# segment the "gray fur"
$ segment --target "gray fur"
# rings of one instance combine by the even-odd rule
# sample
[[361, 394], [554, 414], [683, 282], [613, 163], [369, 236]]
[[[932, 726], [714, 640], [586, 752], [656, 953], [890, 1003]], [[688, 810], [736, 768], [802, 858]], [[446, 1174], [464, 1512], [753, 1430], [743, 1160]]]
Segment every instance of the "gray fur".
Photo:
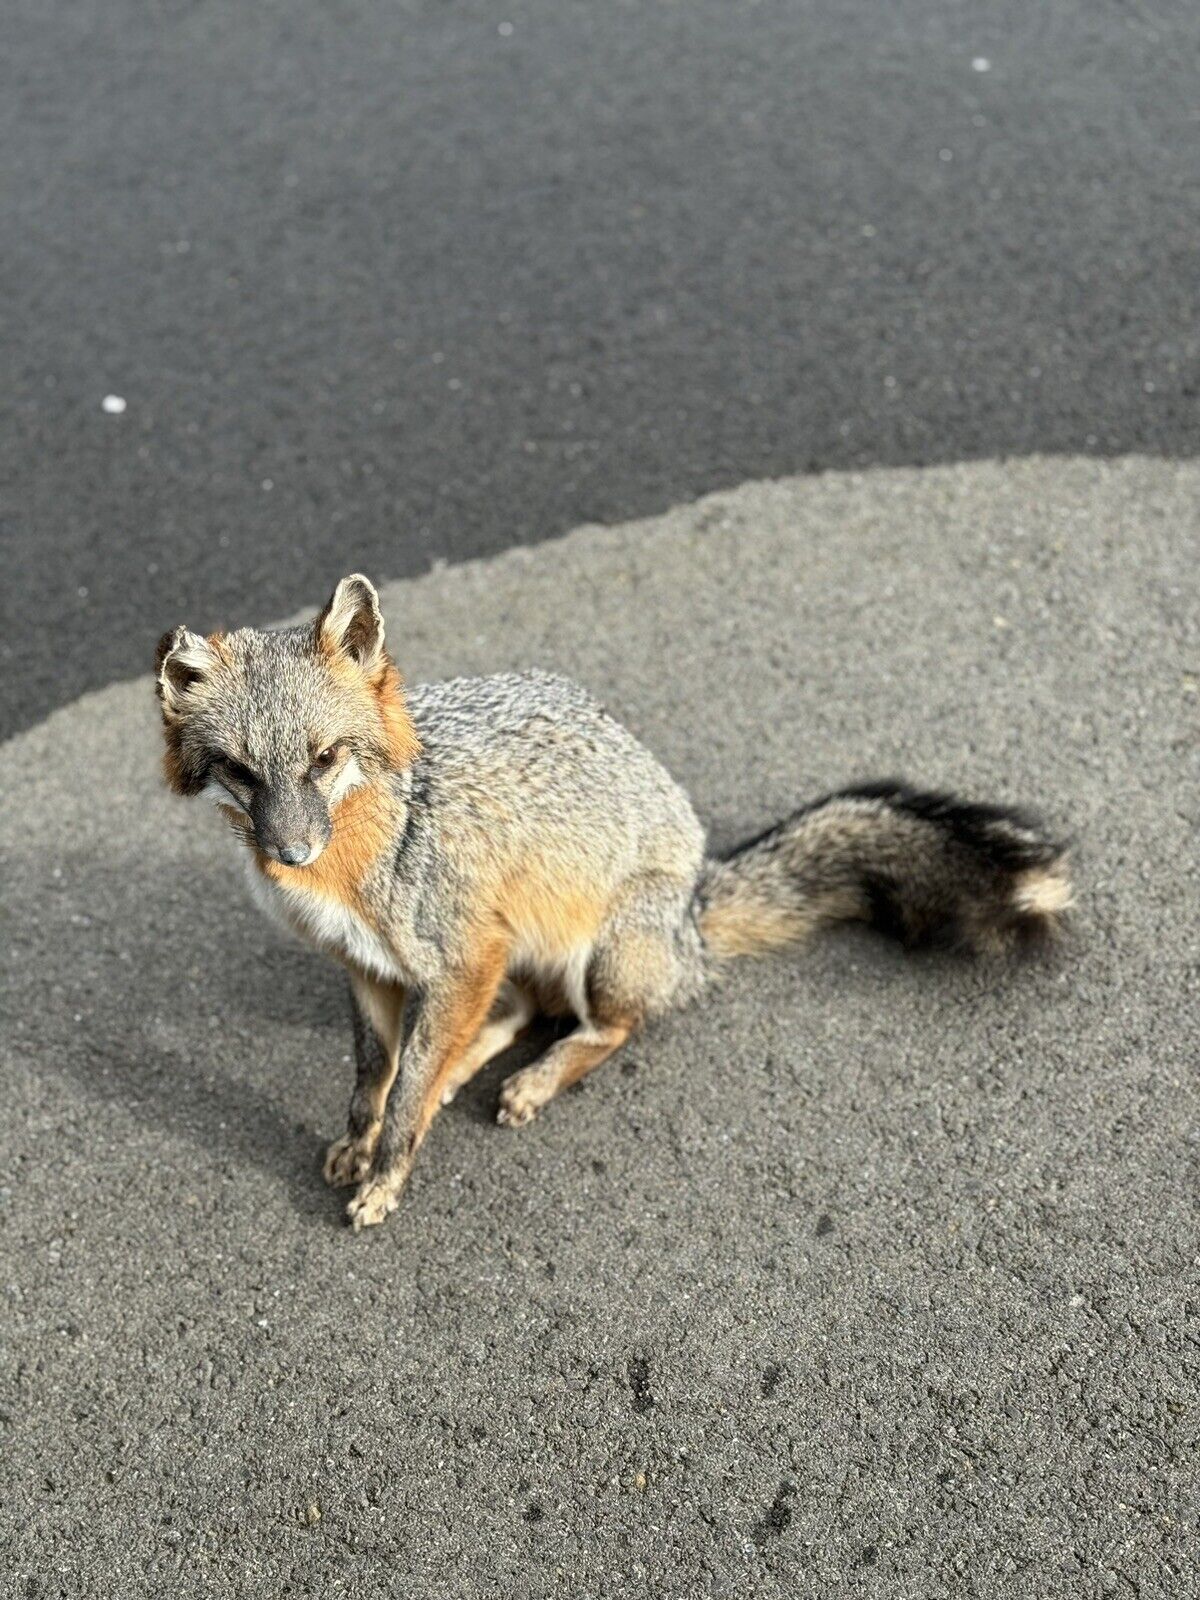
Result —
[[650, 1016], [693, 994], [703, 978], [700, 944], [690, 907], [703, 860], [704, 834], [688, 798], [657, 760], [580, 686], [556, 675], [535, 671], [419, 686], [408, 697], [423, 752], [400, 792], [414, 792], [408, 844], [413, 869], [394, 879], [395, 911], [416, 932], [421, 915], [442, 928], [472, 914], [472, 884], [491, 873], [495, 860], [531, 864], [551, 855], [563, 877], [593, 886], [612, 908], [594, 955], [601, 981], [613, 962], [608, 946], [627, 930], [651, 934], [663, 942], [662, 966], [635, 975], [611, 973], [612, 986]]
[[[1052, 922], [1068, 896], [1061, 852], [1018, 815], [884, 784], [846, 792], [807, 808], [723, 862], [705, 861], [703, 832], [688, 798], [656, 759], [577, 684], [533, 671], [420, 686], [403, 699], [387, 655], [375, 591], [358, 575], [343, 581], [315, 624], [273, 634], [243, 631], [206, 642], [179, 629], [160, 645], [159, 678], [172, 782], [185, 794], [216, 778], [243, 807], [235, 825], [257, 854], [259, 897], [297, 932], [349, 966], [355, 995], [358, 1078], [347, 1135], [331, 1146], [325, 1172], [331, 1182], [360, 1182], [349, 1211], [357, 1227], [382, 1220], [393, 1207], [436, 1105], [453, 1092], [536, 1006], [575, 1014], [579, 1026], [537, 1065], [509, 1079], [502, 1092], [501, 1120], [517, 1125], [605, 1058], [648, 1019], [693, 998], [711, 960], [794, 942], [820, 921], [864, 917], [912, 939], [950, 925], [977, 949]], [[280, 844], [300, 834], [319, 847], [307, 867], [278, 869]], [[338, 752], [328, 776], [312, 764], [323, 744]], [[252, 769], [254, 783], [239, 785], [234, 762]], [[364, 790], [349, 811], [345, 784]]]

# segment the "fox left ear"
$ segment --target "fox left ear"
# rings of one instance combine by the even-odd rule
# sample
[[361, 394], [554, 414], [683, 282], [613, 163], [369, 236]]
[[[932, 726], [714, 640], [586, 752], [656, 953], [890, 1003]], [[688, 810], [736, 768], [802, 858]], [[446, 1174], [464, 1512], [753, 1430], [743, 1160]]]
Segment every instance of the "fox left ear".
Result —
[[185, 696], [208, 677], [219, 661], [209, 640], [192, 632], [185, 627], [179, 626], [163, 635], [158, 644], [156, 655], [156, 687], [165, 715], [180, 716]]
[[364, 575], [354, 574], [340, 581], [325, 609], [317, 619], [316, 630], [319, 643], [328, 653], [347, 655], [371, 678], [385, 662], [383, 619], [376, 590]]

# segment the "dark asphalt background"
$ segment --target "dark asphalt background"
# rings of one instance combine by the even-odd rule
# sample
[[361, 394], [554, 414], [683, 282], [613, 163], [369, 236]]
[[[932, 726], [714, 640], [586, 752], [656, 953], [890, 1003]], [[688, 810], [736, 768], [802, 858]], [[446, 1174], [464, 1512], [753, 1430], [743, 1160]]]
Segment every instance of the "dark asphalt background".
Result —
[[[1196, 440], [1200, 8], [1171, 0], [996, 0], [985, 7], [933, 0], [651, 4], [243, 0], [14, 0], [5, 12], [0, 108], [5, 189], [0, 294], [7, 376], [1, 395], [3, 732], [25, 727], [86, 689], [145, 670], [162, 628], [276, 617], [311, 599], [351, 566], [389, 578], [559, 533], [581, 522], [645, 515], [714, 487], [803, 470], [1033, 452], [1193, 454]], [[107, 393], [128, 401], [119, 418], [101, 411]]]

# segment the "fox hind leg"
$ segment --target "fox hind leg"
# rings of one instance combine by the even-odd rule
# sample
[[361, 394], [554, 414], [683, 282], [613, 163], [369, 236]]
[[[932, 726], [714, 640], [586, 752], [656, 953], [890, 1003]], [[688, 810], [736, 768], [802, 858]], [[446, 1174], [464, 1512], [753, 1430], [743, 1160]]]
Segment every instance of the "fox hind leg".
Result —
[[590, 1022], [582, 1024], [567, 1037], [556, 1042], [538, 1062], [511, 1075], [502, 1086], [497, 1120], [501, 1125], [517, 1127], [529, 1122], [556, 1095], [595, 1069], [624, 1044], [634, 1029], [631, 1021], [614, 1021], [607, 1023]]
[[580, 1026], [552, 1046], [540, 1060], [509, 1077], [502, 1086], [497, 1121], [513, 1128], [529, 1122], [553, 1097], [598, 1067], [622, 1046], [643, 1020], [689, 997], [699, 985], [700, 961], [699, 937], [690, 915], [692, 888], [691, 882], [654, 874], [635, 880], [618, 900], [597, 937], [587, 967], [582, 993], [575, 1002]]

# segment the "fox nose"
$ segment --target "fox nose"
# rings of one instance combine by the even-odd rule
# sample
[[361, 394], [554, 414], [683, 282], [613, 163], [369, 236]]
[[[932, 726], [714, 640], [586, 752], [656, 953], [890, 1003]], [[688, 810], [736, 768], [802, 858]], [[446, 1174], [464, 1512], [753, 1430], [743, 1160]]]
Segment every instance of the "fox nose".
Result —
[[279, 847], [279, 857], [282, 862], [289, 865], [300, 865], [307, 861], [311, 853], [310, 847], [302, 842], [296, 842]]

